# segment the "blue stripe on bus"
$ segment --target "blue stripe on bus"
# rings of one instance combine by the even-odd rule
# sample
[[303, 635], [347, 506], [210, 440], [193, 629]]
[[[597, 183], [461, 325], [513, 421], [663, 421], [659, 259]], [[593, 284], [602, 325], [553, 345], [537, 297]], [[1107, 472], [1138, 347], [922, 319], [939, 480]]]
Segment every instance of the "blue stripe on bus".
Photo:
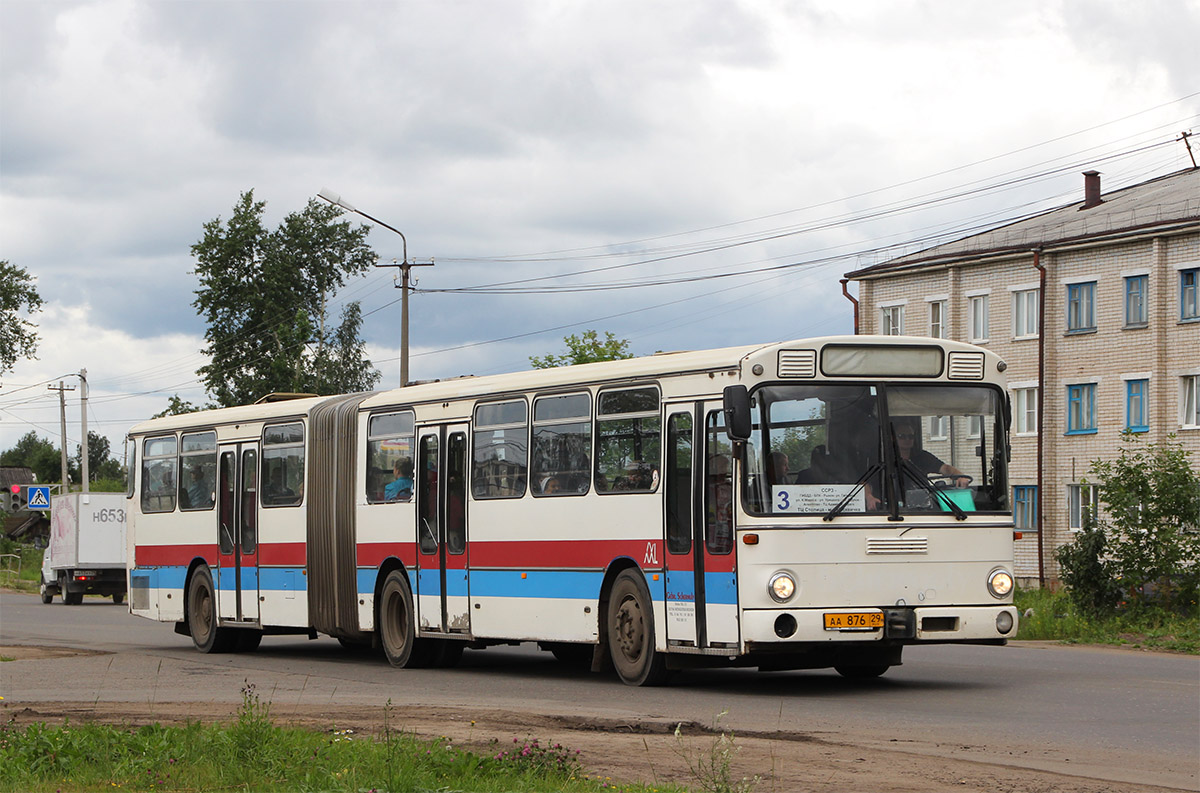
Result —
[[[597, 597], [604, 577], [603, 571], [537, 571], [479, 570], [469, 572], [470, 595], [475, 598], [492, 597], [562, 599], [593, 599]], [[242, 567], [243, 590], [302, 592], [307, 590], [307, 579], [302, 568], [266, 568]], [[693, 574], [688, 572], [668, 573], [665, 582], [654, 582], [648, 575], [646, 583], [653, 600], [662, 601], [666, 590], [675, 596], [667, 599], [692, 599], [695, 594]], [[188, 569], [184, 566], [135, 567], [131, 575], [148, 577], [148, 588], [183, 590]], [[706, 601], [714, 604], [737, 605], [736, 578], [732, 572], [705, 574]], [[417, 570], [418, 590], [424, 596], [441, 596], [441, 570]], [[448, 570], [447, 575], [448, 596], [467, 597], [468, 579], [465, 570]], [[376, 569], [364, 567], [356, 570], [358, 593], [372, 595], [378, 574]], [[212, 568], [216, 586], [223, 591], [233, 591], [236, 585], [234, 568]]]

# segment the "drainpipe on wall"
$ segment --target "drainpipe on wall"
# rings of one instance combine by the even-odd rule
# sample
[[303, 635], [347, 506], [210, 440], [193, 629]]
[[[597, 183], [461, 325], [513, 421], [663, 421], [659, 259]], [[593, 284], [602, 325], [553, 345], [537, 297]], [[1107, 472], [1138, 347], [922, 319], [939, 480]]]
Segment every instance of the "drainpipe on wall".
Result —
[[1039, 309], [1038, 379], [1037, 416], [1037, 506], [1036, 510], [1038, 571], [1039, 587], [1045, 587], [1043, 504], [1045, 497], [1043, 486], [1043, 458], [1045, 351], [1045, 312], [1046, 290], [1046, 269], [1040, 262], [1041, 247], [1033, 250], [1033, 265], [1039, 272]]
[[849, 293], [847, 289], [848, 279], [843, 278], [841, 281], [843, 295], [853, 303], [854, 309], [854, 334], [859, 336], [859, 301], [851, 295]]

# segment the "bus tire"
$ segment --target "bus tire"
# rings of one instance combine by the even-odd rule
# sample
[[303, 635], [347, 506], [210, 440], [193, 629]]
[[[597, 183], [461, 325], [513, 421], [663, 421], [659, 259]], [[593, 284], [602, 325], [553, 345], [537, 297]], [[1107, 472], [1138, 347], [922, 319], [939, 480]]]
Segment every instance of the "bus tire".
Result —
[[635, 569], [628, 569], [621, 572], [614, 581], [610, 596], [607, 618], [608, 640], [612, 661], [620, 679], [628, 685], [643, 686], [659, 685], [665, 681], [668, 673], [664, 655], [656, 650], [652, 602], [640, 572]]
[[407, 579], [400, 570], [394, 570], [386, 576], [381, 592], [378, 622], [382, 647], [389, 663], [399, 668], [416, 668], [428, 666], [431, 662], [434, 648], [429, 641], [417, 638], [414, 619], [413, 597]]
[[189, 631], [196, 649], [204, 653], [221, 653], [228, 652], [236, 641], [236, 636], [231, 635], [231, 629], [220, 627], [217, 614], [216, 599], [211, 573], [207, 566], [201, 566], [194, 572], [188, 586], [187, 611], [187, 620]]
[[888, 664], [856, 665], [849, 665], [841, 664], [834, 667], [838, 674], [845, 678], [855, 680], [861, 680], [872, 679], [880, 677], [890, 668]]

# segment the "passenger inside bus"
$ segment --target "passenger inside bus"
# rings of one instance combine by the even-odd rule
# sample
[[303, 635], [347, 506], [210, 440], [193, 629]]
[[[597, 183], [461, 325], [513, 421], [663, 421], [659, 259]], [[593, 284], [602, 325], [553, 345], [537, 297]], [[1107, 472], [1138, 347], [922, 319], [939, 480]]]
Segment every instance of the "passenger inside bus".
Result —
[[384, 491], [384, 501], [406, 501], [411, 499], [414, 480], [413, 479], [414, 467], [411, 459], [405, 457], [397, 460], [393, 467], [395, 479], [386, 485]]

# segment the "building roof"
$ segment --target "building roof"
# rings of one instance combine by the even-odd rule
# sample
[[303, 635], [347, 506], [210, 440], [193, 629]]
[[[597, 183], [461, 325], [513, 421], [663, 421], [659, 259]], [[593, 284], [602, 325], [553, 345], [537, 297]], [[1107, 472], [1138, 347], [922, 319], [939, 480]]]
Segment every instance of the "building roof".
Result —
[[1183, 225], [1200, 225], [1200, 169], [1191, 168], [1101, 195], [1102, 202], [1086, 208], [1083, 200], [958, 240], [846, 273], [845, 277], [853, 279], [918, 267], [1027, 251], [1059, 245], [1127, 236], [1154, 229]]
[[15, 466], [0, 466], [0, 488], [6, 490], [12, 485], [27, 485], [36, 483], [36, 478], [31, 469], [27, 467]]

